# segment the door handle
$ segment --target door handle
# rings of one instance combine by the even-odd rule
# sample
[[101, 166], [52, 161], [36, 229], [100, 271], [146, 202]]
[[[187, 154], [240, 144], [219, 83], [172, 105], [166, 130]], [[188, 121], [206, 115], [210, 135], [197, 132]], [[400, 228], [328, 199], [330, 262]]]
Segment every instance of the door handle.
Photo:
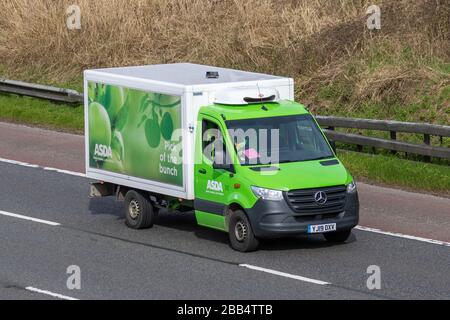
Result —
[[198, 172], [201, 174], [206, 174], [207, 173], [206, 169], [200, 169]]

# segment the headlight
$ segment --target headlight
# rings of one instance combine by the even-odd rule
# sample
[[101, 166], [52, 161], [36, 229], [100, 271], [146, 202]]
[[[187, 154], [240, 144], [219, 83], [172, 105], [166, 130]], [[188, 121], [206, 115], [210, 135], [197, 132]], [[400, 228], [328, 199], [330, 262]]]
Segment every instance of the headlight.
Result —
[[356, 192], [357, 189], [356, 184], [353, 180], [351, 183], [347, 185], [347, 193], [352, 193]]
[[254, 194], [259, 198], [266, 200], [279, 201], [283, 199], [282, 191], [269, 189], [252, 186], [251, 188]]

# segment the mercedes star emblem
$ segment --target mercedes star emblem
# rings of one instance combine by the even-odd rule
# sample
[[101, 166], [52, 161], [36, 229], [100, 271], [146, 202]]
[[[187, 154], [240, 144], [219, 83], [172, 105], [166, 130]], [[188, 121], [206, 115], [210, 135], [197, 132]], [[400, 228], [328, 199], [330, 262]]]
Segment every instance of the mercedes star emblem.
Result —
[[321, 191], [315, 193], [314, 198], [315, 202], [320, 205], [324, 205], [327, 201], [327, 196], [325, 192]]

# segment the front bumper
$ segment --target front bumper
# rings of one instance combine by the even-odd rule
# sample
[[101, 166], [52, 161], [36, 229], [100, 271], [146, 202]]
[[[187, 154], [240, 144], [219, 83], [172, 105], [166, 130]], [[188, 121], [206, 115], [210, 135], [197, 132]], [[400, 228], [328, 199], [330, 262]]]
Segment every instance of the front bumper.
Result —
[[250, 209], [246, 209], [247, 214], [252, 226], [255, 236], [261, 238], [275, 238], [295, 235], [306, 234], [308, 229], [308, 225], [312, 225], [332, 223], [336, 223], [337, 231], [351, 229], [357, 225], [359, 221], [359, 202], [358, 193], [346, 194], [346, 200], [343, 212], [328, 214], [329, 213], [314, 215], [302, 215], [292, 210], [285, 200], [279, 201], [270, 201], [259, 199], [256, 203], [254, 207]]

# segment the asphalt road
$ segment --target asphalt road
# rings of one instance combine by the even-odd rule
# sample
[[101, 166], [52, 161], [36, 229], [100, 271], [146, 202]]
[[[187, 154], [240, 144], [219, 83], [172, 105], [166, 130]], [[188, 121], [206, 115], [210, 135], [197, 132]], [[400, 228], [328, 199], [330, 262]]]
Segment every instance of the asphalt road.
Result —
[[[226, 234], [197, 226], [193, 214], [161, 213], [155, 228], [139, 231], [128, 229], [124, 224], [122, 204], [112, 198], [88, 199], [88, 178], [17, 164], [5, 163], [4, 158], [75, 171], [82, 171], [82, 137], [0, 123], [0, 181], [0, 299], [50, 299], [54, 298], [99, 299], [425, 299], [450, 299], [450, 247], [448, 243], [436, 244], [368, 231], [355, 230], [347, 244], [331, 245], [320, 236], [291, 238], [263, 242], [259, 251], [245, 254], [233, 251], [229, 246]], [[361, 218], [365, 226], [447, 241], [450, 236], [450, 199], [360, 184], [361, 206]], [[81, 290], [69, 290], [66, 285], [69, 275], [65, 271], [74, 264], [81, 269]], [[381, 274], [381, 289], [368, 290], [367, 285], [367, 268], [372, 265], [379, 266]]]
[[[384, 230], [450, 242], [450, 199], [438, 197], [426, 194], [414, 193], [395, 189], [376, 186], [358, 182], [358, 188], [361, 202], [360, 221], [361, 225]], [[85, 172], [84, 143], [84, 136], [46, 130], [19, 125], [0, 122], [0, 158], [16, 160], [46, 167], [50, 167], [78, 172]], [[445, 179], [450, 179], [450, 177], [441, 177]]]
[[[10, 164], [0, 163], [0, 210], [60, 224], [55, 226], [0, 214], [0, 299], [31, 299], [52, 297], [28, 291], [24, 288], [32, 287], [79, 299], [331, 299], [395, 299], [450, 298], [450, 247], [356, 230], [348, 243], [340, 245], [329, 245], [321, 236], [265, 241], [258, 252], [243, 254], [234, 251], [229, 247], [226, 234], [197, 226], [192, 215], [162, 213], [156, 226], [150, 230], [137, 231], [125, 228], [121, 205], [112, 198], [92, 199], [87, 198], [88, 180], [81, 177]], [[68, 275], [66, 271], [71, 264], [81, 268], [81, 290], [68, 290], [66, 286]], [[369, 290], [366, 285], [368, 265], [378, 265], [381, 271], [381, 289]], [[330, 283], [322, 285], [245, 268], [241, 263]]]

